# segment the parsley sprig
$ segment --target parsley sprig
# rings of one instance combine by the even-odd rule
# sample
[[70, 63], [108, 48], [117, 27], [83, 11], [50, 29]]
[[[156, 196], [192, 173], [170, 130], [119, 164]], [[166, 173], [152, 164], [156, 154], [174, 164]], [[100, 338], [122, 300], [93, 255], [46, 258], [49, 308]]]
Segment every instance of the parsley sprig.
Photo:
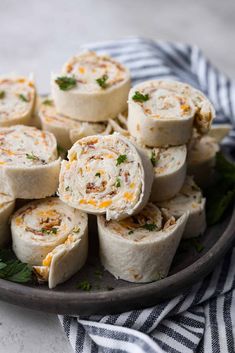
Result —
[[77, 288], [82, 290], [85, 291], [90, 291], [92, 287], [91, 283], [86, 280], [85, 280], [81, 282], [77, 285]]
[[53, 101], [49, 99], [45, 99], [42, 103], [43, 105], [52, 106], [53, 105]]
[[150, 160], [154, 168], [156, 166], [157, 158], [155, 151], [154, 149], [151, 153]]
[[5, 96], [5, 91], [1, 90], [0, 93], [0, 99], [3, 99]]
[[35, 161], [39, 161], [41, 159], [33, 153], [26, 153], [26, 157], [27, 159]]
[[108, 84], [107, 86], [108, 75], [104, 74], [104, 75], [97, 79], [96, 80], [97, 84], [102, 88], [104, 89], [107, 88]]
[[220, 221], [224, 214], [235, 198], [235, 164], [228, 161], [220, 151], [216, 156], [216, 168], [217, 178], [215, 182], [209, 187], [205, 191], [206, 196], [207, 200], [207, 222], [210, 226]]
[[145, 224], [141, 227], [149, 231], [153, 231], [157, 229], [157, 228], [156, 224], [152, 223], [147, 223]]
[[16, 258], [12, 251], [7, 249], [4, 249], [0, 250], [0, 278], [19, 283], [26, 283], [31, 281], [32, 279], [32, 270], [28, 265], [21, 262], [17, 259]]
[[21, 94], [19, 94], [19, 98], [24, 102], [29, 102], [29, 100], [25, 95]]
[[53, 234], [57, 234], [57, 228], [53, 227], [49, 229], [43, 228], [42, 227], [41, 232], [48, 235]]
[[124, 163], [127, 159], [127, 155], [119, 155], [117, 159], [116, 165], [118, 166], [119, 165], [122, 163]]
[[66, 91], [67, 91], [73, 88], [77, 85], [77, 82], [75, 78], [74, 77], [62, 76], [60, 77], [58, 77], [55, 81], [57, 85], [58, 85], [61, 90]]
[[136, 91], [134, 95], [132, 97], [133, 100], [137, 102], [144, 102], [149, 100], [150, 99], [149, 94], [145, 94], [145, 95], [141, 93], [138, 91]]
[[118, 177], [117, 176], [115, 186], [117, 187], [121, 187], [121, 179]]

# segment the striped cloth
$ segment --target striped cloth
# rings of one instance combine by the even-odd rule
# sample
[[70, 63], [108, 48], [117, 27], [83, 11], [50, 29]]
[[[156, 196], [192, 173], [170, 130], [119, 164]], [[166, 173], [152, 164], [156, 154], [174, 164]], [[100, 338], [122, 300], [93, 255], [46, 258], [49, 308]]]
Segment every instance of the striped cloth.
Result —
[[[235, 248], [232, 248], [213, 273], [174, 299], [166, 301], [151, 308], [127, 312], [117, 315], [96, 316], [82, 317], [58, 316], [65, 331], [75, 352], [80, 353], [180, 353], [235, 353], [235, 347]], [[100, 53], [107, 53], [130, 68], [134, 84], [141, 81], [155, 78], [172, 79], [186, 82], [201, 90], [210, 98], [217, 111], [216, 123], [235, 122], [235, 84], [211, 65], [197, 47], [178, 43], [159, 42], [138, 38], [130, 38], [123, 40], [85, 46]], [[235, 145], [235, 133], [233, 130], [225, 142], [228, 146]]]

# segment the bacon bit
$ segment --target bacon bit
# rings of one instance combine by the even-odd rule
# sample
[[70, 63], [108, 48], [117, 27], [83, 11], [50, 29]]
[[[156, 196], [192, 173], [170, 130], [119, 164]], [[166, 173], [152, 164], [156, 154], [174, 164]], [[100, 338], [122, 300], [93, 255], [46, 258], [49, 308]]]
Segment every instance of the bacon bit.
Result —
[[43, 261], [42, 264], [44, 266], [45, 266], [49, 267], [51, 263], [52, 259], [52, 255], [50, 252]]
[[104, 208], [108, 207], [112, 204], [112, 200], [108, 200], [104, 201], [99, 204], [99, 208]]
[[106, 181], [102, 181], [101, 185], [100, 186], [96, 186], [95, 183], [92, 182], [87, 184], [86, 187], [86, 193], [88, 194], [92, 192], [100, 192], [104, 191], [107, 184], [107, 182]]
[[71, 64], [68, 64], [66, 68], [66, 70], [69, 74], [71, 72], [73, 68]]
[[151, 115], [152, 113], [152, 112], [149, 108], [145, 108], [145, 113]]
[[171, 226], [176, 224], [176, 221], [174, 217], [173, 216], [169, 219], [168, 220], [164, 225], [163, 230], [165, 230]]
[[32, 228], [27, 226], [26, 228], [25, 226], [25, 231], [33, 233], [35, 235], [44, 236], [44, 233], [42, 231], [36, 230]]
[[125, 183], [126, 182], [128, 182], [128, 177], [130, 176], [129, 172], [125, 171], [124, 174]]
[[134, 197], [134, 194], [130, 192], [125, 192], [124, 194], [124, 198], [128, 200], [128, 201], [132, 201]]

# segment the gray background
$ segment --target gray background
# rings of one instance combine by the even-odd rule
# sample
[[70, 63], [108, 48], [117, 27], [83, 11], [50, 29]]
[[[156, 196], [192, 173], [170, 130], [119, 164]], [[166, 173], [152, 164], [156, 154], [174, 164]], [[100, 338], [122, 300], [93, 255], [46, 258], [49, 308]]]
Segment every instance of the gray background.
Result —
[[[235, 79], [235, 0], [199, 0], [195, 1], [185, 0], [79, 0], [56, 1], [44, 0], [0, 0], [0, 74], [15, 72], [25, 74], [34, 72], [40, 92], [49, 92], [49, 73], [59, 68], [68, 57], [77, 52], [79, 45], [88, 42], [122, 38], [126, 36], [139, 35], [156, 39], [174, 40], [196, 44], [201, 47], [208, 57], [222, 70]], [[32, 353], [51, 352], [64, 353], [70, 353], [71, 349], [61, 329], [56, 316], [31, 311], [0, 302], [0, 353]]]

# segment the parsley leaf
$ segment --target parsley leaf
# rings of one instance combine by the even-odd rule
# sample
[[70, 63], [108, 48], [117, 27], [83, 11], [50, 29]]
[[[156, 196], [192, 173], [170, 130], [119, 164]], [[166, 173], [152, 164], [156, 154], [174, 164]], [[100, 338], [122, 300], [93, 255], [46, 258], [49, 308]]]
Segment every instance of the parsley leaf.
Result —
[[104, 89], [108, 87], [107, 86], [108, 75], [106, 75], [104, 74], [103, 76], [97, 79], [96, 80], [96, 81], [100, 87]]
[[90, 291], [92, 287], [92, 285], [86, 280], [85, 280], [81, 282], [76, 286], [78, 289], [82, 289], [84, 291]]
[[149, 231], [153, 231], [157, 229], [157, 228], [156, 224], [152, 223], [147, 223], [145, 224], [141, 227]]
[[95, 175], [95, 176], [100, 177], [101, 177], [101, 173], [97, 172]]
[[42, 233], [50, 235], [51, 234], [57, 234], [57, 230], [58, 232], [57, 228], [53, 227], [49, 229], [42, 228], [41, 231]]
[[121, 181], [119, 177], [117, 177], [116, 180], [115, 186], [118, 187], [122, 186], [121, 185]]
[[49, 99], [46, 99], [41, 103], [45, 105], [52, 106], [53, 105], [53, 101]]
[[33, 153], [30, 154], [26, 153], [26, 158], [30, 160], [39, 161], [40, 160], [38, 156], [37, 156]]
[[133, 100], [137, 102], [144, 102], [149, 100], [150, 99], [149, 94], [145, 94], [145, 95], [142, 94], [138, 91], [136, 91], [134, 95], [132, 97]]
[[154, 168], [156, 166], [157, 158], [155, 151], [154, 149], [151, 153], [151, 155], [150, 160]]
[[23, 101], [25, 102], [29, 102], [29, 100], [25, 95], [21, 94], [19, 94], [19, 98]]
[[74, 77], [62, 76], [60, 77], [58, 77], [55, 81], [57, 85], [58, 85], [61, 90], [66, 91], [67, 91], [73, 88], [77, 85], [77, 82], [75, 78]]
[[127, 233], [130, 235], [134, 233], [134, 232], [135, 231], [131, 230]]
[[119, 165], [127, 160], [127, 155], [120, 155], [117, 159], [116, 165]]
[[3, 91], [0, 91], [0, 99], [3, 99], [5, 96], [5, 91], [1, 90]]
[[0, 251], [0, 278], [19, 283], [26, 283], [32, 280], [32, 270], [28, 265], [21, 262], [17, 259], [11, 250], [3, 249], [1, 250]]

